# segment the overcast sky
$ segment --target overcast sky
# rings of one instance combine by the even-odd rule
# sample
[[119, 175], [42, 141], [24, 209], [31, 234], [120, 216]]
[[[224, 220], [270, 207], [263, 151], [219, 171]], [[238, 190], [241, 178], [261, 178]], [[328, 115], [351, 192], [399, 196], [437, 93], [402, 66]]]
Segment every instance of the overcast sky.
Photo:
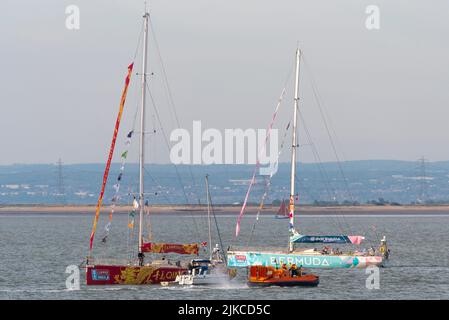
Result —
[[[449, 1], [436, 1], [364, 1], [342, 0], [338, 1], [184, 0], [153, 0], [150, 7], [153, 25], [165, 65], [181, 126], [191, 130], [193, 120], [202, 120], [203, 128], [266, 128], [288, 74], [293, 66], [295, 49], [298, 42], [303, 51], [308, 68], [301, 73], [301, 109], [323, 161], [335, 160], [312, 94], [311, 82], [313, 78], [336, 135], [337, 150], [345, 160], [372, 159], [416, 160], [423, 155], [432, 161], [449, 160]], [[127, 66], [133, 58], [142, 21], [143, 1], [117, 0], [26, 1], [2, 0], [0, 24], [0, 112], [0, 164], [25, 163], [54, 163], [60, 157], [66, 163], [104, 162], [107, 156]], [[150, 43], [150, 71], [155, 73], [151, 81], [157, 105], [167, 134], [175, 127], [167, 101], [157, 86], [163, 79], [152, 39]], [[117, 148], [122, 149], [125, 132], [131, 128], [138, 100], [138, 76], [133, 76]], [[169, 162], [161, 131], [149, 139], [148, 158], [151, 162]], [[70, 3], [80, 7], [80, 30], [67, 30], [65, 9]], [[365, 26], [367, 5], [378, 5], [380, 9], [380, 30], [368, 30]], [[291, 82], [289, 92], [282, 106], [276, 127], [283, 128], [292, 112]], [[313, 161], [305, 145], [301, 156], [303, 161]], [[148, 126], [152, 127], [155, 113], [148, 111]], [[140, 56], [135, 66], [140, 68]]]

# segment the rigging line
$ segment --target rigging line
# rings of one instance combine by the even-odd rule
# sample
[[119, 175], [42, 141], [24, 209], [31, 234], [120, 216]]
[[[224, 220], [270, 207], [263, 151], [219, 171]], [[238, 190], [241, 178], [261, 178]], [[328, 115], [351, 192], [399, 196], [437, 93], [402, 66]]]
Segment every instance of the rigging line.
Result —
[[[170, 144], [169, 144], [167, 136], [163, 127], [162, 124], [156, 105], [150, 90], [149, 89], [148, 85], [147, 84], [147, 89], [150, 96], [151, 101], [160, 127], [162, 132], [165, 144], [169, 152], [170, 152]], [[175, 168], [176, 174], [179, 182], [182, 188], [186, 204], [190, 204], [181, 178], [176, 164], [172, 164]]]
[[[158, 186], [162, 186], [162, 185], [155, 177], [151, 175], [150, 171], [144, 166], [144, 170], [145, 172], [150, 178], [153, 182], [154, 183], [158, 185]], [[163, 198], [165, 198], [165, 199], [168, 205], [169, 203], [170, 205], [170, 201], [167, 196], [163, 193], [161, 193]]]
[[[300, 178], [296, 172], [295, 175], [295, 182], [296, 182], [298, 186], [298, 190], [305, 190], [303, 194], [308, 194], [310, 198], [319, 199], [320, 195], [320, 193], [316, 191], [315, 192], [313, 188], [306, 188], [307, 183], [305, 181], [301, 182]], [[311, 146], [310, 142], [307, 144], [299, 144], [296, 146], [300, 147], [307, 146]], [[297, 190], [296, 195], [297, 196], [301, 199], [299, 191], [298, 192]], [[299, 165], [301, 165], [300, 159], [298, 157]], [[303, 152], [298, 153], [301, 155], [302, 153]], [[297, 171], [301, 171], [300, 169]], [[313, 155], [313, 150], [312, 153]]]
[[[151, 18], [149, 17], [150, 28], [152, 33], [155, 44], [156, 51], [157, 51], [161, 66], [163, 77], [165, 81], [163, 81], [165, 92], [167, 96], [168, 94], [168, 99], [169, 103], [167, 104], [172, 108], [170, 109], [174, 115], [176, 123], [178, 128], [181, 128], [179, 118], [177, 114], [176, 107], [171, 89], [169, 83], [168, 78], [165, 67], [162, 57], [158, 42], [156, 36], [153, 26]], [[199, 188], [196, 183], [191, 167], [189, 166], [188, 168], [193, 187], [197, 186]], [[198, 202], [199, 200], [199, 195], [197, 194]], [[197, 192], [198, 194], [198, 189]]]
[[[326, 170], [324, 168], [318, 151], [314, 143], [311, 135], [301, 111], [300, 113], [298, 109], [298, 111], [300, 120], [304, 129], [308, 143], [311, 145], [311, 149], [321, 177], [325, 183], [325, 188], [331, 200], [333, 198], [332, 195], [333, 193], [335, 196], [335, 191], [330, 183], [330, 180]], [[345, 231], [339, 219], [340, 218], [337, 212], [333, 210], [337, 218], [337, 222], [340, 230]], [[350, 226], [345, 219], [345, 221], [348, 228], [347, 230], [351, 232]], [[333, 192], [330, 191], [333, 190]]]
[[[134, 132], [135, 130], [137, 117], [139, 108], [138, 104], [137, 103], [135, 110], [131, 130], [126, 132]], [[129, 138], [125, 139], [125, 147], [126, 151], [130, 149], [131, 147], [131, 139]], [[109, 236], [109, 231], [108, 231], [103, 235], [103, 239]], [[112, 228], [112, 222], [109, 217], [109, 228]], [[118, 198], [117, 196], [116, 204], [118, 204], [120, 198], [117, 193]], [[137, 98], [137, 94], [138, 96], [137, 89], [134, 93]], [[107, 246], [107, 242], [103, 241], [103, 245]], [[142, 26], [141, 35], [143, 32], [143, 23]], [[111, 206], [111, 210], [114, 210], [114, 206]], [[124, 167], [125, 163], [120, 164]], [[138, 89], [138, 85], [134, 88]], [[134, 61], [136, 56], [137, 55], [134, 55]], [[140, 45], [136, 46], [139, 47], [139, 46]], [[107, 217], [104, 218], [107, 219]]]
[[376, 226], [374, 225], [373, 224], [371, 228], [376, 238], [377, 243], [380, 243], [381, 242], [380, 239], [379, 235], [378, 235]]
[[267, 196], [269, 189], [270, 185], [270, 181], [268, 181], [265, 187], [265, 191], [262, 197], [257, 214], [256, 215], [256, 219], [253, 224], [250, 234], [247, 244], [247, 246], [250, 246], [250, 244], [252, 241], [253, 236], [255, 231], [256, 226], [259, 220], [260, 215], [260, 211], [261, 211], [264, 205], [264, 202]]
[[[323, 113], [328, 120], [329, 124], [329, 126], [337, 141], [338, 143], [338, 137], [336, 133], [336, 131], [332, 123], [331, 118], [328, 111], [324, 105], [323, 100], [318, 90], [315, 79], [312, 72], [311, 68], [306, 60], [304, 55], [303, 54], [303, 58], [305, 66], [310, 75], [310, 77], [311, 85], [317, 100], [322, 107], [323, 111]], [[344, 150], [343, 149], [341, 150], [344, 159], [346, 158], [344, 154]]]
[[[133, 236], [133, 229], [129, 228], [130, 223], [131, 221], [130, 216], [130, 212], [128, 212], [127, 215], [127, 238], [126, 251], [128, 260], [131, 261], [132, 257], [134, 254], [132, 248], [134, 248], [134, 244], [132, 244]], [[129, 206], [131, 195], [131, 190], [129, 190], [128, 195], [128, 204]]]
[[[345, 229], [340, 222], [339, 219], [338, 213], [334, 210], [328, 210], [332, 213], [334, 213], [335, 217], [332, 217], [332, 224], [337, 228], [335, 229], [342, 231], [340, 232], [345, 233], [344, 231]], [[297, 175], [295, 175], [295, 179], [299, 186], [300, 182], [299, 179]], [[335, 218], [335, 222], [334, 220]]]
[[252, 176], [248, 189], [246, 193], [244, 201], [237, 220], [234, 239], [236, 240], [240, 232], [240, 222], [244, 214], [247, 204], [251, 190], [256, 181], [256, 177], [257, 171], [260, 167], [260, 156], [265, 152], [266, 146], [270, 138], [271, 132], [279, 110], [281, 104], [286, 91], [285, 88], [283, 88], [271, 120], [264, 140], [264, 144], [262, 145], [262, 149], [258, 152], [257, 157], [256, 164]]
[[[136, 104], [131, 129], [134, 133], [135, 130], [137, 119], [139, 109], [139, 105], [140, 101], [138, 101]], [[134, 95], [136, 97], [139, 95], [140, 89], [139, 91], [139, 86], [135, 86], [135, 90]], [[130, 182], [128, 184], [128, 189], [131, 188], [132, 188], [132, 186], [131, 179]], [[141, 35], [143, 32], [143, 22], [142, 24]], [[140, 99], [138, 99], [136, 98], [136, 101]], [[125, 141], [125, 146], [126, 144], [126, 139]], [[139, 40], [141, 37], [140, 35]], [[131, 146], [128, 147], [131, 148]], [[140, 43], [140, 40], [139, 41]], [[130, 174], [131, 176], [131, 173]]]
[[[318, 193], [311, 188], [307, 188], [306, 185], [307, 185], [304, 179], [304, 182], [301, 182], [299, 177], [295, 172], [295, 182], [296, 182], [298, 186], [298, 190], [302, 190], [301, 193], [301, 194], [305, 194], [309, 196], [311, 199], [313, 198], [317, 199], [316, 195], [317, 196], [319, 197], [319, 193]], [[299, 192], [297, 192], [295, 196], [296, 196], [300, 199], [305, 197], [301, 197]]]
[[133, 58], [132, 62], [133, 60], [134, 62], [136, 58], [140, 47], [140, 45], [142, 41], [142, 37], [144, 30], [144, 22], [142, 22], [141, 25], [141, 30], [139, 34], [136, 48]]
[[[314, 145], [312, 151], [319, 173], [321, 177], [322, 181], [324, 181], [325, 189], [327, 193], [329, 198], [331, 201], [335, 199], [335, 195], [336, 193], [335, 189], [331, 186], [329, 177], [326, 170], [322, 164], [319, 154]], [[331, 211], [336, 216], [330, 221], [333, 221], [335, 226], [344, 233], [344, 230], [348, 230], [349, 233], [351, 233], [351, 229], [349, 224], [344, 218], [342, 223], [342, 218], [336, 210], [332, 209]]]
[[[270, 175], [267, 182], [265, 186], [265, 191], [262, 197], [259, 209], [256, 215], [256, 219], [253, 224], [249, 238], [247, 244], [248, 247], [252, 241], [256, 226], [259, 220], [260, 212], [263, 206], [271, 185], [273, 174], [270, 174]], [[289, 121], [285, 129], [285, 130], [281, 143], [280, 149], [278, 153], [277, 160], [277, 165], [279, 165], [279, 159], [284, 147], [286, 138], [290, 125], [290, 121]]]
[[[147, 86], [147, 90], [149, 94], [156, 116], [162, 132], [163, 134], [164, 140], [169, 152], [170, 152], [170, 146], [168, 142], [167, 136], [163, 127], [155, 102], [150, 90], [149, 91], [148, 83]], [[173, 164], [176, 174], [184, 195], [186, 202], [186, 204], [190, 204], [181, 178], [179, 172], [178, 168], [176, 164]], [[190, 215], [194, 223], [195, 229], [199, 237], [201, 235], [199, 231], [198, 225], [196, 220], [194, 216], [191, 213]]]
[[[341, 162], [336, 149], [336, 146], [332, 137], [329, 127], [331, 128], [336, 138], [337, 136], [335, 131], [333, 128], [331, 122], [328, 126], [328, 121], [326, 121], [326, 113], [323, 105], [322, 107], [320, 96], [317, 88], [316, 87], [314, 79], [312, 74], [311, 69], [303, 56], [304, 63], [310, 75], [311, 82], [313, 95], [316, 103], [320, 112], [321, 117], [324, 123], [329, 140], [331, 144], [334, 155], [337, 161], [337, 164], [347, 190], [346, 190], [352, 203], [355, 203], [355, 199], [349, 187], [349, 184], [346, 176], [343, 170]], [[365, 232], [368, 230], [364, 226]], [[331, 119], [328, 115], [327, 118]], [[346, 218], [345, 219], [346, 222]]]
[[326, 131], [331, 144], [334, 155], [337, 161], [338, 167], [341, 175], [342, 175], [346, 188], [346, 190], [352, 202], [354, 202], [354, 198], [350, 190], [348, 182], [343, 170], [340, 159], [338, 155], [334, 141], [330, 132], [329, 127], [331, 128], [335, 136], [337, 137], [334, 129], [331, 123], [328, 125], [326, 118], [331, 118], [327, 115], [326, 111], [322, 105], [320, 96], [317, 89], [309, 66], [304, 57], [303, 56], [304, 63], [306, 67], [310, 74], [313, 94], [319, 110], [322, 119], [325, 126]]
[[161, 64], [161, 67], [164, 79], [165, 80], [164, 85], [165, 85], [164, 89], [167, 90], [168, 95], [170, 104], [169, 104], [172, 109], [177, 125], [180, 127], [180, 123], [176, 110], [172, 93], [169, 84], [167, 75], [164, 64], [162, 58], [161, 52], [160, 51], [159, 46], [153, 26], [152, 22], [151, 17], [149, 18], [151, 30], [155, 43], [155, 47]]
[[128, 260], [129, 260], [131, 256], [130, 253], [130, 249], [131, 233], [130, 228], [128, 226], [130, 222], [129, 214], [128, 212], [127, 223], [127, 233], [126, 250], [127, 256]]
[[[265, 151], [266, 145], [270, 138], [272, 128], [276, 119], [279, 109], [281, 105], [286, 92], [287, 85], [293, 72], [293, 67], [288, 70], [290, 70], [284, 83], [284, 87], [283, 88], [280, 96], [278, 99], [274, 113], [273, 113], [271, 121], [268, 127], [267, 133], [265, 137], [264, 144], [262, 147], [262, 151]], [[257, 155], [257, 159], [253, 174], [247, 191], [245, 197], [244, 201], [237, 220], [235, 233], [234, 240], [236, 241], [238, 236], [240, 232], [240, 222], [244, 214], [249, 196], [253, 185], [255, 183], [257, 170], [260, 165], [259, 158], [259, 154], [263, 154], [260, 151]]]
[[215, 212], [214, 207], [212, 202], [210, 190], [208, 190], [208, 198], [210, 209], [214, 218], [215, 225], [216, 227], [217, 233], [219, 240], [220, 246], [223, 253], [223, 257], [225, 261], [225, 266], [227, 263], [227, 258], [225, 253], [224, 252], [225, 249], [224, 248], [222, 240], [221, 235], [219, 228], [218, 223]]
[[[139, 103], [141, 102], [137, 102], [134, 115], [132, 125], [132, 131], [134, 131], [136, 126], [137, 119], [139, 107]], [[137, 90], [139, 89], [137, 85], [136, 87], [136, 97], [137, 95]], [[137, 98], [136, 100], [138, 100]]]
[[131, 219], [130, 212], [128, 212], [127, 217], [127, 229], [128, 233], [127, 242], [127, 250], [128, 260], [131, 260], [133, 255], [134, 254], [132, 249], [134, 246], [133, 242], [134, 234], [134, 227], [132, 228], [129, 227], [131, 222], [135, 218]]
[[150, 209], [148, 205], [146, 205], [146, 224], [147, 230], [148, 242], [151, 242], [153, 239], [153, 235], [151, 222], [150, 213]]
[[[328, 121], [326, 121], [326, 115], [321, 104], [321, 100], [319, 97], [319, 95], [314, 82], [313, 77], [307, 63], [306, 64], [305, 58], [304, 60], [306, 67], [309, 71], [311, 78], [312, 91], [323, 121], [325, 126], [326, 131], [331, 144], [334, 155], [337, 161], [338, 166], [340, 173], [342, 176], [349, 196], [352, 202], [354, 202], [354, 198], [350, 190], [348, 182], [342, 168], [340, 158], [338, 155], [335, 144], [333, 139], [329, 128]], [[334, 129], [333, 132], [336, 137], [335, 131]]]
[[[334, 220], [336, 221], [332, 220], [332, 221], [336, 228], [344, 233], [345, 228], [343, 226], [340, 221], [340, 218], [335, 210], [330, 211], [336, 216], [331, 219], [336, 219]], [[320, 170], [319, 166], [317, 166], [321, 176], [324, 182], [324, 179]], [[299, 185], [299, 180], [297, 176], [295, 174], [295, 179], [298, 183]], [[326, 192], [329, 194], [330, 194], [330, 193], [327, 187], [325, 187]], [[332, 197], [329, 195], [330, 199]], [[315, 161], [317, 161], [316, 159]]]

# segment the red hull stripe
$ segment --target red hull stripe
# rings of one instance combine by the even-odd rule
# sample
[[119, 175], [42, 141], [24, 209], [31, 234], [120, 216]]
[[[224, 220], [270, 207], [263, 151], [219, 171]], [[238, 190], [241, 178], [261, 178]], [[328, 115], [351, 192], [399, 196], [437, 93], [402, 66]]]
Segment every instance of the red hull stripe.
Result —
[[187, 269], [175, 266], [128, 266], [106, 265], [97, 265], [93, 266], [87, 266], [86, 271], [86, 285], [133, 285], [156, 284], [166, 281], [170, 282], [175, 280], [177, 275], [183, 274], [187, 272]]

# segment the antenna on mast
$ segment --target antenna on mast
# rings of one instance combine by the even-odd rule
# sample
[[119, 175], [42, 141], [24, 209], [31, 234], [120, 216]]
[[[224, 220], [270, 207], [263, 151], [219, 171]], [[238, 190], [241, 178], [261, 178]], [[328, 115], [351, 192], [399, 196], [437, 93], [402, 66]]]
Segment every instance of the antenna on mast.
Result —
[[149, 6], [149, 1], [147, 0], [145, 1], [144, 2], [144, 13], [147, 14], [150, 12], [148, 10]]

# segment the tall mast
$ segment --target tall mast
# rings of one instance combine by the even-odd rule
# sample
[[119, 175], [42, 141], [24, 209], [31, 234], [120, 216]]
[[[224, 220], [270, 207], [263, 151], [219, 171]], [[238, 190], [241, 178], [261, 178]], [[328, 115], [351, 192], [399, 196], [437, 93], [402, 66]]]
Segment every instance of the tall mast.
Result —
[[[299, 99], [299, 74], [300, 60], [301, 52], [299, 48], [296, 51], [296, 57], [295, 80], [295, 90], [294, 103], [293, 118], [292, 141], [291, 169], [290, 192], [289, 215], [289, 237], [295, 232], [294, 225], [295, 196], [295, 173], [296, 169], [297, 147], [298, 146], [297, 139], [296, 131], [297, 125], [297, 115]], [[289, 239], [289, 252], [293, 251], [293, 244]]]
[[206, 190], [207, 201], [208, 215], [208, 220], [209, 238], [209, 246], [210, 260], [212, 260], [212, 244], [211, 227], [211, 223], [210, 210], [211, 212], [210, 203], [209, 185], [208, 182], [208, 175], [205, 176]]
[[[211, 220], [210, 222], [211, 211], [214, 218], [215, 225], [217, 233], [219, 243], [221, 250], [225, 250], [222, 248], [224, 248], [218, 225], [218, 222], [214, 210], [213, 212], [211, 196], [209, 188], [208, 176], [207, 174], [205, 180], [206, 178], [207, 198], [208, 208], [209, 228], [209, 241], [210, 245], [209, 250], [212, 250], [212, 245], [211, 226]], [[222, 254], [221, 257], [223, 257], [225, 264], [227, 263], [226, 254]], [[220, 253], [219, 255], [217, 251], [217, 259], [220, 257]], [[212, 255], [212, 251], [211, 252], [211, 261], [213, 257]]]
[[140, 143], [139, 162], [140, 166], [139, 171], [139, 221], [138, 249], [139, 255], [140, 257], [142, 253], [142, 232], [143, 226], [144, 204], [144, 167], [145, 125], [145, 114], [146, 92], [147, 61], [148, 32], [148, 26], [149, 14], [145, 9], [144, 20], [144, 29], [143, 46], [142, 79], [142, 83], [141, 114]]

